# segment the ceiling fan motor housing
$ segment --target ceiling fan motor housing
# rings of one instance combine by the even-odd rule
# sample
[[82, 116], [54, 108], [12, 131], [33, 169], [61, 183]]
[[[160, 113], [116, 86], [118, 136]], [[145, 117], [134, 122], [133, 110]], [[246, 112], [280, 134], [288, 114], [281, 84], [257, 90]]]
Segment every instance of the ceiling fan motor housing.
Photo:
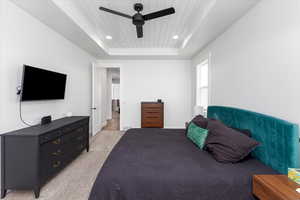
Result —
[[138, 13], [136, 13], [133, 17], [133, 24], [137, 26], [141, 26], [145, 24], [145, 22], [142, 14]]
[[139, 3], [135, 3], [137, 4], [134, 4], [134, 10], [138, 12], [141, 12], [143, 9], [143, 4]]

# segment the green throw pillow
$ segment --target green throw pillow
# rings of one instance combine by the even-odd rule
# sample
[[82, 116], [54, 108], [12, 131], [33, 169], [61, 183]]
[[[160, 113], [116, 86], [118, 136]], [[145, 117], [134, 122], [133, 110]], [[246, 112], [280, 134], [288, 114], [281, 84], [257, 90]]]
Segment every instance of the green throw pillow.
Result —
[[206, 138], [208, 134], [208, 130], [202, 128], [197, 126], [197, 125], [192, 122], [191, 122], [188, 128], [187, 137], [200, 148], [203, 149]]

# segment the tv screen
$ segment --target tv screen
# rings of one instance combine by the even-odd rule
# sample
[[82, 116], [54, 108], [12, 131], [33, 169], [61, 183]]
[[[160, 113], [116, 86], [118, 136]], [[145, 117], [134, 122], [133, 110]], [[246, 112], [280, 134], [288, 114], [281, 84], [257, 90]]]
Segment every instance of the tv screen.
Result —
[[26, 101], [45, 100], [49, 100], [64, 99], [65, 95], [65, 91], [67, 75], [38, 68], [33, 67], [25, 65], [24, 64], [23, 75], [22, 92], [21, 101]]

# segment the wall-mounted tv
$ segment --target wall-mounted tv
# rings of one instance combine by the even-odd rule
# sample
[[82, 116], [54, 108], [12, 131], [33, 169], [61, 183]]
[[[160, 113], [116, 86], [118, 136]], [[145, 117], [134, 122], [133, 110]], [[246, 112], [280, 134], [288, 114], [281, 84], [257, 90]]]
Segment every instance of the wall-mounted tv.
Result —
[[23, 71], [23, 79], [21, 97], [21, 101], [25, 101], [48, 100], [55, 100], [64, 99], [65, 95], [65, 91], [66, 85], [67, 75], [59, 73], [38, 68], [32, 67], [24, 64]]

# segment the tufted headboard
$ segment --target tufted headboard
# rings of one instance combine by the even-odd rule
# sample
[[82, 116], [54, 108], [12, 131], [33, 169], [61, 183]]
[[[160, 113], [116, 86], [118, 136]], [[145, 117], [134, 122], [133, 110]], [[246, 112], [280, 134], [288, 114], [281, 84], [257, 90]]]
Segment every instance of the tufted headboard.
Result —
[[218, 106], [208, 106], [208, 118], [214, 118], [219, 120], [226, 124], [227, 126], [242, 129], [247, 129], [251, 131], [253, 138], [262, 144], [251, 153], [255, 157], [265, 164], [280, 172], [280, 173], [287, 174], [288, 168], [299, 168], [300, 164], [299, 139], [299, 129], [297, 124], [291, 123], [286, 121], [262, 114], [245, 110], [235, 108]]

